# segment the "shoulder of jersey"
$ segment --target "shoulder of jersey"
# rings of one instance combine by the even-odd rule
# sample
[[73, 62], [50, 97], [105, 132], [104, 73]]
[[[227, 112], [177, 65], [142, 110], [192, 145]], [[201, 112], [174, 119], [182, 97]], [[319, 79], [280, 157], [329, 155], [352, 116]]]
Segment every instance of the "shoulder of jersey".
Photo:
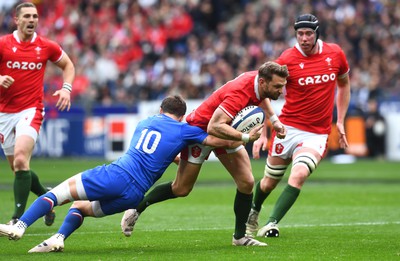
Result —
[[324, 42], [324, 49], [327, 51], [334, 52], [338, 52], [342, 49], [341, 48], [338, 44], [334, 43], [328, 43]]
[[277, 62], [281, 64], [281, 66], [283, 62], [284, 64], [288, 61], [294, 60], [302, 54], [295, 48], [294, 47], [287, 49], [283, 51], [281, 55], [277, 58]]

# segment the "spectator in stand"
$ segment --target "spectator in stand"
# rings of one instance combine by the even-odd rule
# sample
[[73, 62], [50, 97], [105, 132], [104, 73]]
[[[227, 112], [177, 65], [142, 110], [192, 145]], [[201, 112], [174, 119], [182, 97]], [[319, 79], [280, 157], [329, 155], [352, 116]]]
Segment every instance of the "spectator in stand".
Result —
[[[132, 67], [146, 65], [147, 72], [166, 56], [172, 57], [178, 49], [184, 60], [184, 68], [177, 67], [158, 74], [171, 76], [173, 83], [185, 92], [186, 79], [180, 75], [190, 74], [194, 80], [202, 73], [200, 69], [206, 64], [212, 64], [209, 75], [210, 86], [205, 87], [198, 81], [192, 82], [198, 91], [192, 93], [200, 99], [206, 98], [210, 92], [235, 75], [261, 65], [263, 61], [276, 59], [283, 51], [293, 45], [295, 40], [291, 32], [283, 29], [291, 25], [296, 12], [312, 13], [325, 18], [326, 23], [320, 28], [327, 42], [337, 42], [348, 56], [349, 64], [352, 68], [351, 75], [358, 71], [364, 76], [378, 74], [378, 81], [384, 93], [383, 97], [400, 97], [400, 81], [398, 75], [400, 68], [399, 40], [400, 36], [400, 19], [396, 12], [400, 7], [400, 1], [353, 1], [349, 0], [335, 1], [312, 1], [308, 5], [298, 1], [229, 1], [223, 0], [209, 1], [154, 1], [150, 4], [143, 6], [143, 2], [131, 1], [109, 0], [100, 5], [99, 1], [53, 0], [40, 0], [38, 6], [42, 19], [41, 34], [53, 37], [62, 43], [64, 48], [76, 65], [84, 64], [85, 72], [93, 71], [93, 65], [85, 64], [86, 52], [94, 52], [96, 61], [105, 54], [99, 51], [104, 49], [109, 51], [117, 64], [123, 79], [131, 79]], [[150, 78], [146, 84], [132, 84], [124, 87], [128, 93], [141, 94], [144, 100], [159, 99], [169, 93], [169, 88], [158, 89], [157, 95], [150, 95], [154, 79]], [[13, 25], [12, 16], [4, 11], [0, 16], [0, 34], [8, 33]], [[179, 34], [168, 35], [164, 29], [173, 24], [180, 26]], [[131, 57], [121, 56], [121, 46], [129, 49]], [[88, 92], [100, 92], [91, 81]], [[367, 96], [357, 106], [366, 108]], [[114, 92], [111, 97], [112, 102], [117, 102], [118, 96]], [[197, 42], [196, 52], [192, 48], [192, 42]], [[128, 106], [134, 106], [138, 100]], [[54, 72], [55, 77], [61, 77]], [[188, 23], [178, 22], [184, 20]]]
[[386, 150], [386, 124], [385, 119], [380, 113], [378, 109], [378, 102], [375, 97], [371, 96], [368, 100], [368, 109], [365, 115], [365, 122], [366, 140], [368, 152], [368, 157], [382, 159], [384, 158]]

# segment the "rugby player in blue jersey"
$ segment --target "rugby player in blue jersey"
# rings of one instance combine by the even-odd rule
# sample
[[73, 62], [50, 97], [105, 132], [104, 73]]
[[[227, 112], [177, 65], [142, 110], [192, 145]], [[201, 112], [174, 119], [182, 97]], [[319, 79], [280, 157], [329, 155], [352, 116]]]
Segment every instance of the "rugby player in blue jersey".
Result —
[[[29, 252], [56, 252], [64, 250], [64, 240], [80, 227], [85, 217], [89, 216], [96, 217], [101, 217], [118, 213], [133, 207], [137, 206], [151, 186], [157, 181], [182, 149], [190, 144], [199, 143], [216, 147], [237, 147], [243, 142], [225, 140], [210, 136], [201, 128], [189, 125], [181, 122], [186, 112], [186, 102], [179, 96], [170, 96], [163, 100], [160, 109], [160, 114], [148, 118], [139, 122], [133, 135], [129, 149], [124, 155], [112, 163], [87, 170], [68, 179], [37, 199], [21, 217], [17, 223], [13, 225], [0, 224], [0, 236], [4, 236], [14, 240], [20, 239], [28, 226], [57, 206], [74, 201], [63, 223], [56, 234], [30, 250]], [[262, 125], [249, 133], [251, 142], [258, 139]]]

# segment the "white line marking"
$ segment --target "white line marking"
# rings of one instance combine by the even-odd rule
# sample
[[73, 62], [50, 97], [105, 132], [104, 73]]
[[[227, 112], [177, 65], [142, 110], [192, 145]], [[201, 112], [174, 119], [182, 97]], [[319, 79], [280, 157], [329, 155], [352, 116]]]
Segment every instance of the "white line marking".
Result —
[[[363, 222], [345, 223], [323, 224], [309, 224], [287, 225], [282, 225], [279, 227], [290, 228], [298, 228], [319, 227], [338, 227], [361, 226], [375, 226], [379, 225], [380, 226], [396, 224], [400, 224], [400, 221], [381, 221], [379, 222]], [[149, 231], [147, 232], [156, 231], [205, 231], [224, 230], [228, 230], [233, 228], [231, 227], [214, 227], [212, 228], [177, 228], [157, 230], [153, 229], [154, 230], [148, 229], [142, 229], [138, 228], [137, 231]], [[107, 231], [104, 230], [100, 231], [88, 231], [80, 232], [78, 231], [73, 234], [83, 235], [88, 234], [100, 234], [121, 233], [122, 234], [121, 230], [109, 230]], [[30, 234], [28, 230], [24, 236], [37, 236], [52, 235], [55, 233], [38, 233]]]

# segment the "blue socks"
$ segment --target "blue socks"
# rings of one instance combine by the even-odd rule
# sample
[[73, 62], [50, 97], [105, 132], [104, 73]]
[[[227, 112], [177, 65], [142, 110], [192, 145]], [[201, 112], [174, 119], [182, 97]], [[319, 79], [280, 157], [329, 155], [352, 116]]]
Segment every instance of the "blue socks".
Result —
[[48, 213], [49, 211], [53, 209], [53, 207], [57, 205], [57, 200], [54, 194], [47, 192], [47, 193], [37, 198], [21, 217], [20, 220], [24, 222], [28, 227], [33, 224], [36, 220]]
[[[20, 220], [28, 227], [34, 223], [38, 219], [48, 213], [53, 207], [57, 205], [57, 200], [54, 194], [49, 192], [37, 198], [21, 217]], [[58, 233], [64, 236], [65, 239], [71, 235], [74, 231], [80, 227], [83, 222], [84, 218], [82, 214], [79, 209], [75, 208], [70, 208], [68, 213], [64, 220], [64, 221], [59, 230]]]
[[74, 231], [80, 227], [83, 222], [84, 218], [82, 214], [79, 209], [75, 208], [70, 208], [68, 213], [65, 218], [58, 232], [58, 233], [64, 235], [65, 239], [71, 235]]

